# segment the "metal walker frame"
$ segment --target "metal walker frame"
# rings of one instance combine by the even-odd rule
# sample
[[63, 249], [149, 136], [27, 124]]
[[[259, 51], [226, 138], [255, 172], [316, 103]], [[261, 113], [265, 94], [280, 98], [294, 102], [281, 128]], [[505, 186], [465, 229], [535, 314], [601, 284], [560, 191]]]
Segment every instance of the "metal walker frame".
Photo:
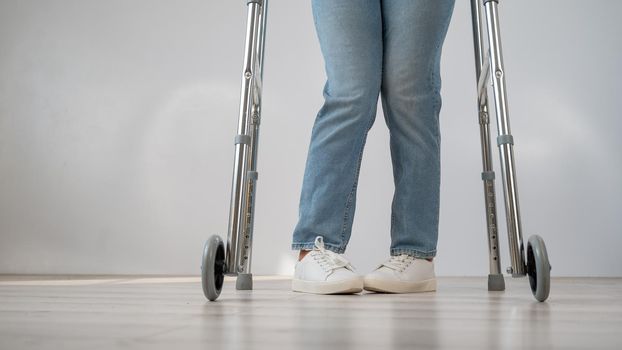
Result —
[[[497, 122], [497, 144], [499, 148], [503, 183], [511, 264], [506, 271], [514, 277], [523, 277], [528, 275], [532, 292], [539, 302], [548, 299], [550, 287], [550, 266], [545, 245], [541, 237], [534, 235], [529, 238], [526, 253], [523, 244], [513, 150], [514, 141], [510, 131], [507, 101], [507, 95], [497, 8], [499, 0], [471, 0], [478, 99], [478, 115], [482, 153], [484, 194], [489, 252], [489, 263], [488, 290], [499, 291], [506, 289], [500, 266], [493, 164], [490, 143], [490, 130], [487, 80], [491, 82]], [[256, 183], [258, 178], [257, 165], [257, 152], [260, 121], [265, 34], [268, 0], [247, 0], [247, 25], [238, 128], [234, 143], [235, 149], [230, 210], [226, 247], [219, 235], [213, 235], [205, 242], [202, 264], [202, 285], [205, 296], [211, 301], [217, 299], [221, 292], [225, 275], [237, 276], [236, 290], [252, 290], [251, 257]]]

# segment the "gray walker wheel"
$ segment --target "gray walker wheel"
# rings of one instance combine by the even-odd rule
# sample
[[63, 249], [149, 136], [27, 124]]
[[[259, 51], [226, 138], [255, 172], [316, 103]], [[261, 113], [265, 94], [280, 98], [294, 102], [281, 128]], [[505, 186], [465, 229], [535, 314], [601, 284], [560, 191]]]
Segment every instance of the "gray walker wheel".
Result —
[[213, 301], [217, 299], [221, 292], [224, 280], [225, 266], [225, 252], [223, 242], [219, 235], [212, 235], [205, 244], [203, 252], [202, 263], [202, 283], [203, 291], [208, 300]]
[[534, 296], [538, 301], [543, 302], [548, 298], [550, 290], [550, 271], [551, 269], [545, 244], [542, 238], [537, 235], [533, 235], [528, 239], [527, 252], [527, 272], [532, 292]]

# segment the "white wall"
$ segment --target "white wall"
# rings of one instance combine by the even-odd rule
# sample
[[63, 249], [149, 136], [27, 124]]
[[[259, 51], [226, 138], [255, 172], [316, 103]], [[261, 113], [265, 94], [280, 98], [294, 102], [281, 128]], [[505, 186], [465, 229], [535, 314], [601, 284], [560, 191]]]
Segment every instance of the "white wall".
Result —
[[[226, 232], [246, 9], [244, 1], [0, 0], [0, 273], [198, 273], [203, 242], [209, 234]], [[622, 149], [619, 80], [622, 76], [621, 2], [613, 0], [599, 2], [522, 0], [501, 2], [501, 20], [524, 233], [540, 233], [546, 240], [555, 275], [622, 275], [621, 248]], [[291, 273], [293, 254], [289, 249], [312, 122], [322, 102], [323, 64], [312, 24], [309, 1], [271, 0], [265, 63], [264, 106], [259, 155], [259, 177], [253, 265], [255, 273]], [[482, 191], [478, 124], [476, 119], [472, 43], [468, 1], [458, 0], [443, 56], [442, 167], [441, 225], [437, 271], [440, 275], [486, 275], [488, 266]], [[362, 273], [386, 258], [389, 244], [389, 216], [392, 182], [386, 127], [380, 115], [369, 137], [362, 168], [353, 236], [347, 254]], [[506, 236], [502, 233], [503, 268], [508, 265]], [[503, 213], [502, 193], [498, 192], [499, 214]]]

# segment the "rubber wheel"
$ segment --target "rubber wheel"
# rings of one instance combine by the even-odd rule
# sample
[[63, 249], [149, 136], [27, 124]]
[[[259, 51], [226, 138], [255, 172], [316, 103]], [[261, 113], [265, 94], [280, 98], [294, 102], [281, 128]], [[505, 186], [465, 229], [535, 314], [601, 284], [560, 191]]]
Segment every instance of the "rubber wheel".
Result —
[[533, 235], [528, 239], [527, 252], [527, 272], [532, 292], [536, 300], [543, 302], [548, 298], [550, 290], [550, 271], [551, 269], [545, 244], [543, 239], [537, 235]]
[[202, 268], [202, 286], [204, 294], [208, 300], [213, 301], [217, 299], [221, 292], [224, 280], [225, 266], [225, 252], [223, 242], [219, 235], [213, 235], [206, 241], [203, 252], [201, 270]]

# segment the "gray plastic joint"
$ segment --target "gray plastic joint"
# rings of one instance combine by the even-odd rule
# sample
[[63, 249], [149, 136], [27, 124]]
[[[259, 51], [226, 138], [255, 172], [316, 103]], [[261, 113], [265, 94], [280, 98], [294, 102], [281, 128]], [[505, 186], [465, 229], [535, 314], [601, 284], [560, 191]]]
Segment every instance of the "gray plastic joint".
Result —
[[239, 134], [235, 136], [235, 144], [243, 144], [250, 145], [251, 139], [251, 137], [247, 135], [243, 135]]
[[493, 171], [483, 171], [481, 174], [482, 180], [494, 180], [495, 178], [495, 172]]
[[505, 135], [501, 135], [497, 137], [497, 145], [500, 146], [503, 144], [514, 144], [513, 136], [511, 134], [507, 134]]
[[256, 171], [247, 171], [247, 176], [248, 178], [256, 181], [258, 178], [258, 172]]

